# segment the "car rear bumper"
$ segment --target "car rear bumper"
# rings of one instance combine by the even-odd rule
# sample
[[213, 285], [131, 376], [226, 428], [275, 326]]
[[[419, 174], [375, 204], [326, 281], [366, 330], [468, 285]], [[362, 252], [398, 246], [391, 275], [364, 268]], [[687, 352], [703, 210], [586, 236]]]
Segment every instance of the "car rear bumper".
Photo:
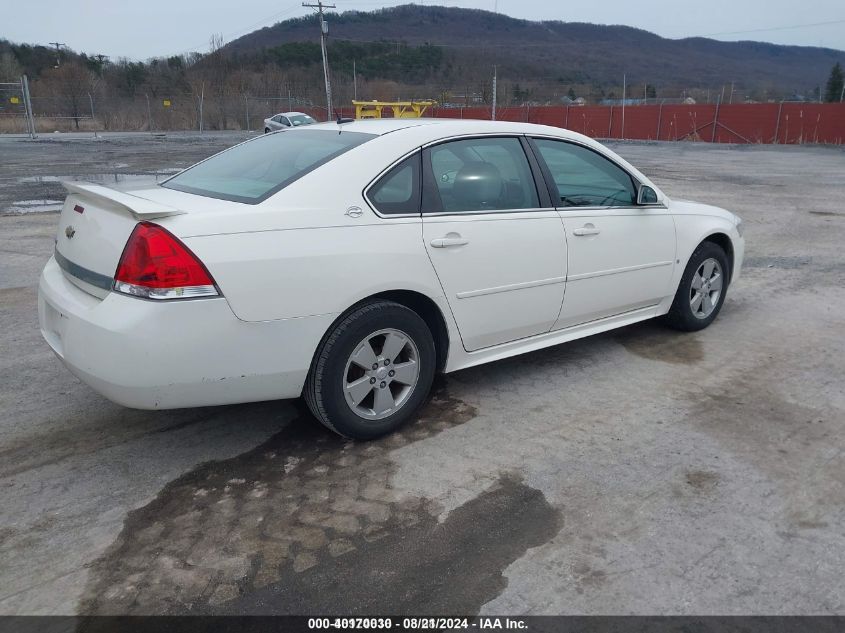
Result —
[[112, 401], [129, 407], [145, 409], [193, 407], [296, 397], [300, 395], [316, 347], [336, 315], [328, 315], [259, 322], [243, 322], [236, 317], [224, 298], [155, 302], [112, 293], [103, 299], [87, 294], [68, 280], [52, 257], [43, 271], [39, 285], [39, 318], [42, 335], [70, 371], [95, 390]]

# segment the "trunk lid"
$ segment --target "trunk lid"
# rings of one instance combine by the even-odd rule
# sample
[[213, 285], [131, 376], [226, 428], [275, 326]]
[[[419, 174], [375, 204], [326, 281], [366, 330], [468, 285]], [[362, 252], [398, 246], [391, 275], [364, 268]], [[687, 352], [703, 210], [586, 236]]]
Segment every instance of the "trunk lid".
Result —
[[78, 182], [62, 182], [69, 193], [62, 208], [56, 240], [56, 259], [68, 279], [82, 289], [96, 296], [103, 297], [109, 292], [120, 257], [132, 231], [138, 222], [181, 214], [185, 212], [168, 205], [133, 194], [90, 183]]

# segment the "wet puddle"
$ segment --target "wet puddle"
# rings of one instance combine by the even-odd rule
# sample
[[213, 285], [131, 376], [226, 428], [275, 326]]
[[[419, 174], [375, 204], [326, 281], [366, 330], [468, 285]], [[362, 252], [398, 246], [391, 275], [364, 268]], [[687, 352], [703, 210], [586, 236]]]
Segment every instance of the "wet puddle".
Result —
[[416, 610], [474, 612], [504, 589], [503, 569], [529, 548], [549, 540], [559, 529], [558, 515], [539, 492], [504, 474], [496, 486], [451, 513], [442, 524], [437, 522], [439, 510], [429, 499], [407, 496], [391, 487], [390, 479], [395, 467], [388, 454], [393, 449], [425, 439], [475, 418], [475, 409], [454, 398], [441, 386], [421, 413], [420, 418], [400, 432], [377, 442], [355, 443], [328, 433], [306, 413], [260, 447], [230, 460], [204, 464], [165, 487], [151, 503], [130, 513], [119, 537], [103, 557], [92, 564], [89, 584], [79, 612], [87, 614], [143, 614], [199, 612], [298, 613], [338, 612], [353, 613]]

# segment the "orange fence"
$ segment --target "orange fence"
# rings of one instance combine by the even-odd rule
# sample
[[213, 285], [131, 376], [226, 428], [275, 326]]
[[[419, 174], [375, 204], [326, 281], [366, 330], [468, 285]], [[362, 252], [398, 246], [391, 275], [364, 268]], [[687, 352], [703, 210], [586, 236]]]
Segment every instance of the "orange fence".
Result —
[[[530, 122], [566, 128], [595, 138], [645, 140], [686, 140], [725, 143], [776, 143], [787, 144], [818, 143], [841, 144], [845, 141], [845, 103], [822, 104], [812, 103], [785, 102], [760, 104], [648, 105], [625, 106], [623, 114], [622, 106], [526, 106], [498, 108], [496, 120]], [[491, 119], [490, 106], [455, 108], [434, 108], [431, 116], [443, 118]], [[344, 116], [353, 115], [351, 111], [344, 110]]]

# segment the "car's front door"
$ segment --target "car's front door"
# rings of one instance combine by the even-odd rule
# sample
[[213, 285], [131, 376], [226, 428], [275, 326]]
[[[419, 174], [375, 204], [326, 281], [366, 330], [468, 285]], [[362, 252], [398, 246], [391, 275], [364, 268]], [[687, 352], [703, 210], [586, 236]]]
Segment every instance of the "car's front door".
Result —
[[566, 240], [561, 219], [542, 190], [538, 190], [523, 140], [517, 137], [484, 137], [449, 141], [426, 149], [423, 154], [424, 186], [422, 210], [424, 243], [456, 320], [465, 349], [471, 351], [547, 332], [557, 320], [564, 294], [566, 271]]
[[566, 295], [560, 317], [552, 329], [559, 329], [655, 305], [670, 294], [676, 247], [674, 221], [665, 206], [637, 206], [636, 201], [636, 184], [626, 170], [597, 151], [580, 144], [543, 138], [532, 139], [535, 152], [543, 167], [566, 231], [569, 253]]

